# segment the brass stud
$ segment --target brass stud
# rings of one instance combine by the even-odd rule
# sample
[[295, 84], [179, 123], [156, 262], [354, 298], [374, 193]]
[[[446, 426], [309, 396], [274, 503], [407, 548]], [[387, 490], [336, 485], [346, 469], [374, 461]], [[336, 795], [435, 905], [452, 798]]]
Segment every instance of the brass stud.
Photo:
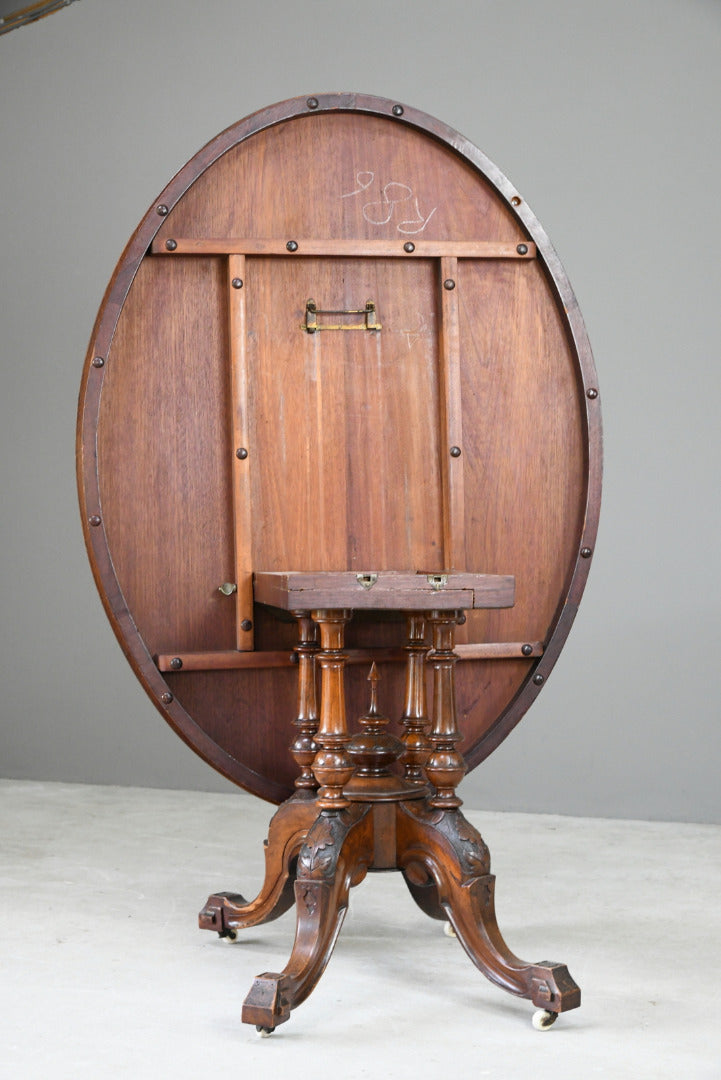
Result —
[[409, 241], [403, 245], [403, 250], [407, 253], [411, 253], [415, 251], [415, 244]]
[[456, 284], [454, 280], [449, 278], [449, 279], [444, 280], [443, 285], [444, 289], [450, 291], [455, 289]]
[[248, 450], [244, 447], [240, 447], [235, 451], [236, 457], [240, 460], [245, 460], [248, 456]]
[[167, 239], [165, 245], [166, 249], [169, 251], [173, 251], [177, 249], [177, 241], [173, 239]]
[[318, 99], [314, 97], [309, 97], [306, 103], [308, 108], [312, 110], [317, 109], [319, 104]]
[[170, 662], [170, 667], [174, 670], [180, 670], [183, 666], [183, 660], [179, 657], [173, 657]]
[[105, 359], [97, 355], [92, 362], [93, 366], [97, 368], [102, 368], [105, 363]]
[[243, 619], [240, 625], [241, 630], [245, 632], [249, 632], [253, 627], [252, 621], [248, 619]]
[[586, 395], [589, 399], [593, 400], [598, 397], [598, 389], [592, 387], [587, 390]]
[[169, 211], [168, 206], [164, 204], [159, 204], [156, 209], [157, 214], [160, 216], [166, 216]]
[[289, 252], [294, 252], [298, 250], [298, 244], [295, 240], [291, 240], [286, 243], [286, 247]]
[[451, 457], [455, 458], [459, 458], [461, 455], [461, 448], [457, 446], [452, 446], [450, 449], [450, 453]]
[[397, 104], [392, 107], [392, 114], [397, 117], [404, 115], [404, 110], [402, 106]]
[[163, 704], [168, 705], [174, 701], [173, 694], [169, 692], [166, 692], [161, 695], [161, 700]]
[[538, 686], [542, 685], [544, 681], [544, 676], [539, 673], [533, 676], [533, 683]]
[[521, 651], [524, 656], [528, 656], [532, 655], [533, 649], [530, 644], [524, 644], [521, 649]]
[[511, 202], [513, 206], [517, 206], [516, 207], [520, 205], [522, 200], [519, 196], [516, 195], [511, 198]]
[[96, 527], [100, 526], [101, 522], [101, 517], [98, 515], [92, 515], [89, 519], [89, 523], [92, 527]]
[[588, 547], [582, 548], [580, 553], [582, 558], [587, 559], [591, 557], [592, 553], [592, 549]]
[[232, 279], [231, 284], [233, 288], [238, 290], [243, 287], [243, 282], [241, 278], [237, 277]]
[[522, 244], [518, 244], [516, 250], [519, 255], [523, 256], [527, 254], [529, 249], [525, 243], [520, 243]]

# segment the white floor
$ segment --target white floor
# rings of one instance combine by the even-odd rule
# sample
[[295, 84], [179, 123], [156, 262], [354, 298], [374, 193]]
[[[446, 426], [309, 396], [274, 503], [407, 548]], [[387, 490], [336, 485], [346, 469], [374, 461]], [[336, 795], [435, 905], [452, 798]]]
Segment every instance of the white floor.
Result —
[[240, 1005], [256, 973], [283, 968], [293, 939], [294, 915], [246, 933], [238, 946], [197, 929], [197, 912], [209, 892], [225, 888], [255, 896], [262, 875], [262, 842], [272, 807], [244, 794], [227, 795], [0, 780], [0, 1078], [167, 1078], [204, 1080], [220, 1074], [271, 1079], [321, 1077], [426, 1080], [478, 1078], [580, 1080], [595, 1077], [706, 1080], [721, 1078], [718, 963], [721, 958], [721, 835], [720, 827], [474, 812], [464, 808], [489, 845], [496, 874], [498, 922], [510, 946], [527, 961], [564, 961], [583, 990], [583, 1005], [541, 1034], [530, 1027], [533, 1007], [494, 988], [471, 965], [460, 946], [415, 907], [398, 874], [372, 874], [352, 893], [351, 908], [329, 967], [314, 993], [269, 1040], [240, 1022]]

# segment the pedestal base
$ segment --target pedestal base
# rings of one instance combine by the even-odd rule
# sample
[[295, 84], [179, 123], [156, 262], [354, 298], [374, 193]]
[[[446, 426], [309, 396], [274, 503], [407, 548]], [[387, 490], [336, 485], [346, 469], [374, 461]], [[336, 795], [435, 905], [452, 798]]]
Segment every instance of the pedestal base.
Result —
[[347, 909], [350, 889], [361, 882], [369, 870], [399, 869], [416, 904], [430, 917], [449, 922], [468, 955], [484, 975], [502, 989], [529, 1000], [546, 1014], [545, 1027], [560, 1013], [580, 1006], [580, 991], [564, 965], [550, 962], [526, 963], [514, 955], [503, 940], [497, 924], [494, 905], [494, 877], [490, 872], [490, 855], [480, 835], [458, 809], [435, 809], [426, 798], [408, 798], [400, 801], [354, 802], [344, 810], [318, 812], [313, 798], [295, 796], [280, 808], [271, 822], [266, 851], [266, 879], [258, 897], [250, 904], [237, 894], [219, 893], [210, 897], [200, 916], [200, 927], [233, 937], [241, 928], [272, 920], [287, 910], [295, 899], [297, 919], [295, 942], [287, 965], [281, 973], [267, 972], [257, 977], [243, 1005], [242, 1020], [268, 1033], [289, 1019], [290, 1013], [312, 992], [328, 963]]

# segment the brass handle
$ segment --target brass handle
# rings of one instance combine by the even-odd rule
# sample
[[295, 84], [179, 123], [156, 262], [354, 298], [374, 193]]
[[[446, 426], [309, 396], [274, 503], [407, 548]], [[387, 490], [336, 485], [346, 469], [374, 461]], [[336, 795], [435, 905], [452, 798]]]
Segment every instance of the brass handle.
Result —
[[[330, 330], [339, 331], [355, 330], [380, 331], [383, 326], [377, 321], [375, 301], [371, 300], [367, 301], [364, 308], [358, 309], [330, 310], [322, 310], [318, 308], [316, 301], [311, 298], [306, 301], [305, 312], [305, 322], [301, 324], [301, 329], [308, 333], [313, 333]], [[349, 316], [361, 314], [365, 316], [364, 322], [322, 324], [318, 322], [318, 316]]]

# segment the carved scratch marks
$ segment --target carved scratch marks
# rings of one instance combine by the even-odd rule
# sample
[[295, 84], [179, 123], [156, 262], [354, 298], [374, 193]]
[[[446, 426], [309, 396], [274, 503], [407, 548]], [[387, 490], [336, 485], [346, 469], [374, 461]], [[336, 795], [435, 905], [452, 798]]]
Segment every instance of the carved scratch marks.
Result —
[[410, 185], [392, 180], [382, 185], [376, 183], [376, 174], [371, 171], [362, 170], [356, 173], [355, 182], [357, 186], [352, 190], [341, 195], [343, 199], [367, 195], [372, 197], [362, 205], [362, 217], [371, 225], [380, 227], [393, 222], [398, 233], [405, 235], [415, 235], [423, 232], [438, 208], [434, 206], [427, 215], [422, 212], [418, 198]]

